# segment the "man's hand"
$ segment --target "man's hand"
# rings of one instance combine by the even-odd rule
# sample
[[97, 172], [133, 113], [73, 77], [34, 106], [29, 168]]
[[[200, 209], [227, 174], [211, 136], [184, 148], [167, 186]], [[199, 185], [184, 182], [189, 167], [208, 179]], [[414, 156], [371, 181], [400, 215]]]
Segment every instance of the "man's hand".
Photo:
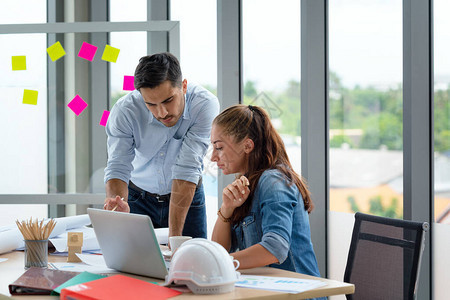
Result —
[[128, 204], [124, 199], [119, 196], [114, 197], [116, 198], [106, 198], [105, 200], [104, 207], [102, 207], [106, 210], [110, 210], [124, 212], [130, 213], [130, 208]]
[[105, 189], [106, 187], [106, 197], [103, 208], [107, 210], [112, 210], [124, 212], [130, 212], [130, 208], [127, 202], [128, 198], [128, 187], [127, 183], [119, 179], [110, 179], [106, 184]]

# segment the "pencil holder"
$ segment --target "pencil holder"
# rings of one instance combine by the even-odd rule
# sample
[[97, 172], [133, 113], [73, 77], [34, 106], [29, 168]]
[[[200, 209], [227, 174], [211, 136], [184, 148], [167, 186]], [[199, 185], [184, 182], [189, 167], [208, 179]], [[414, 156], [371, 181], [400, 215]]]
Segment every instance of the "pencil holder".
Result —
[[43, 240], [24, 240], [25, 244], [25, 269], [32, 267], [37, 267], [46, 268], [48, 263], [48, 238]]

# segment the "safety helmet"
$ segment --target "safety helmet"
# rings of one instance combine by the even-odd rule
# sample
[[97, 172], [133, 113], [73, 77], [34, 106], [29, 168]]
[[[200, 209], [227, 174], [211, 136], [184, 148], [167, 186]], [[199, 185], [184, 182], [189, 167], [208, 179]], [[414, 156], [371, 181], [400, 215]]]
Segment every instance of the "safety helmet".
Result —
[[171, 260], [169, 271], [165, 281], [166, 285], [173, 283], [186, 285], [194, 294], [209, 294], [224, 293], [233, 291], [235, 282], [239, 279], [240, 273], [235, 271], [234, 261], [239, 268], [239, 262], [229, 255], [225, 248], [216, 242], [201, 238], [195, 238], [185, 242], [176, 250]]

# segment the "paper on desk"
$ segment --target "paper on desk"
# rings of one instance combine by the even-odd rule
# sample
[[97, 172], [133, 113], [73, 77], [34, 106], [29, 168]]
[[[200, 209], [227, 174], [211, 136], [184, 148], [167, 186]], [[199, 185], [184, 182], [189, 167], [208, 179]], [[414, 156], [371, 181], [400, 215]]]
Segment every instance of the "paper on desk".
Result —
[[[82, 251], [89, 251], [101, 249], [100, 248], [93, 228], [83, 227], [75, 228], [71, 229], [71, 232], [83, 232], [83, 240]], [[67, 240], [68, 232], [65, 232], [53, 238], [51, 238], [50, 241], [56, 249], [56, 252], [68, 252], [67, 245]]]
[[[49, 238], [59, 253], [64, 252], [67, 245], [67, 231], [75, 231], [84, 230], [85, 226], [91, 223], [88, 214], [58, 218], [55, 219], [56, 225]], [[13, 250], [23, 250], [24, 248], [23, 236], [15, 225], [11, 225], [7, 226], [0, 227], [0, 254], [12, 251]], [[96, 237], [91, 227], [87, 238], [84, 238], [83, 243], [82, 251], [91, 251], [100, 249]], [[169, 231], [168, 228], [159, 228], [154, 230], [159, 244], [168, 244], [168, 235]], [[46, 220], [47, 223], [50, 220]]]
[[[95, 249], [97, 250], [92, 250], [82, 251], [83, 254], [102, 254], [101, 249]], [[49, 253], [50, 255], [55, 256], [68, 257], [68, 252], [58, 252], [54, 251], [56, 252]]]
[[[23, 249], [24, 247], [23, 237], [16, 225], [11, 225], [7, 226], [0, 227], [0, 254], [8, 252], [17, 249]], [[65, 232], [70, 229], [77, 228], [90, 224], [89, 216], [86, 213], [85, 215], [57, 218], [55, 219], [56, 223], [55, 227], [50, 235], [50, 239], [51, 238], [55, 237]], [[46, 220], [45, 223], [49, 221], [50, 220]]]
[[[83, 239], [82, 252], [97, 253], [101, 253], [100, 247], [93, 228], [84, 227], [80, 228], [75, 228], [70, 231], [77, 232], [83, 232]], [[56, 252], [51, 254], [57, 254], [67, 255], [67, 238], [68, 234], [69, 233], [65, 232], [60, 235], [49, 240], [55, 246]], [[154, 230], [159, 244], [168, 244], [168, 228], [159, 228]]]
[[292, 293], [299, 293], [319, 287], [327, 285], [322, 281], [318, 280], [302, 279], [298, 278], [278, 277], [273, 277], [250, 275], [240, 275], [239, 281], [235, 283], [236, 287], [252, 288], [283, 292]]
[[74, 253], [81, 259], [82, 263], [52, 263], [51, 265], [59, 270], [63, 270], [77, 272], [82, 272], [86, 271], [92, 273], [98, 274], [111, 273], [117, 273], [117, 271], [113, 269], [108, 268], [102, 255], [90, 254], [84, 254]]
[[3, 262], [8, 260], [8, 258], [0, 258], [0, 262]]
[[82, 262], [89, 265], [96, 266], [100, 267], [107, 268], [106, 262], [105, 261], [103, 255], [91, 254], [85, 254], [75, 253], [76, 256], [81, 259]]
[[82, 263], [51, 263], [52, 267], [58, 270], [76, 272], [88, 272], [96, 274], [98, 274], [117, 273], [117, 271], [113, 269], [108, 268], [104, 268], [96, 266], [93, 266]]

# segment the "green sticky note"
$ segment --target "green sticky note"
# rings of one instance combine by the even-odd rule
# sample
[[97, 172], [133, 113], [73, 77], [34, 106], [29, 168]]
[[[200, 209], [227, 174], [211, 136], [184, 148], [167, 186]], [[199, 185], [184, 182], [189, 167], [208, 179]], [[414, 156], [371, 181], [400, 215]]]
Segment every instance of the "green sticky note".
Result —
[[58, 295], [60, 294], [62, 289], [71, 286], [76, 285], [78, 284], [92, 281], [106, 277], [106, 276], [98, 274], [96, 274], [88, 272], [83, 272], [78, 275], [75, 276], [53, 290], [51, 294], [54, 295]]
[[12, 69], [13, 71], [22, 70], [26, 70], [26, 56], [12, 56]]
[[103, 60], [116, 63], [120, 50], [120, 49], [112, 47], [113, 46], [106, 45], [102, 56], [102, 60]]
[[59, 41], [47, 48], [47, 52], [52, 61], [55, 61], [64, 56], [66, 53], [60, 42]]
[[30, 90], [24, 89], [23, 98], [23, 104], [26, 104], [37, 105], [38, 93], [38, 91], [32, 90]]

